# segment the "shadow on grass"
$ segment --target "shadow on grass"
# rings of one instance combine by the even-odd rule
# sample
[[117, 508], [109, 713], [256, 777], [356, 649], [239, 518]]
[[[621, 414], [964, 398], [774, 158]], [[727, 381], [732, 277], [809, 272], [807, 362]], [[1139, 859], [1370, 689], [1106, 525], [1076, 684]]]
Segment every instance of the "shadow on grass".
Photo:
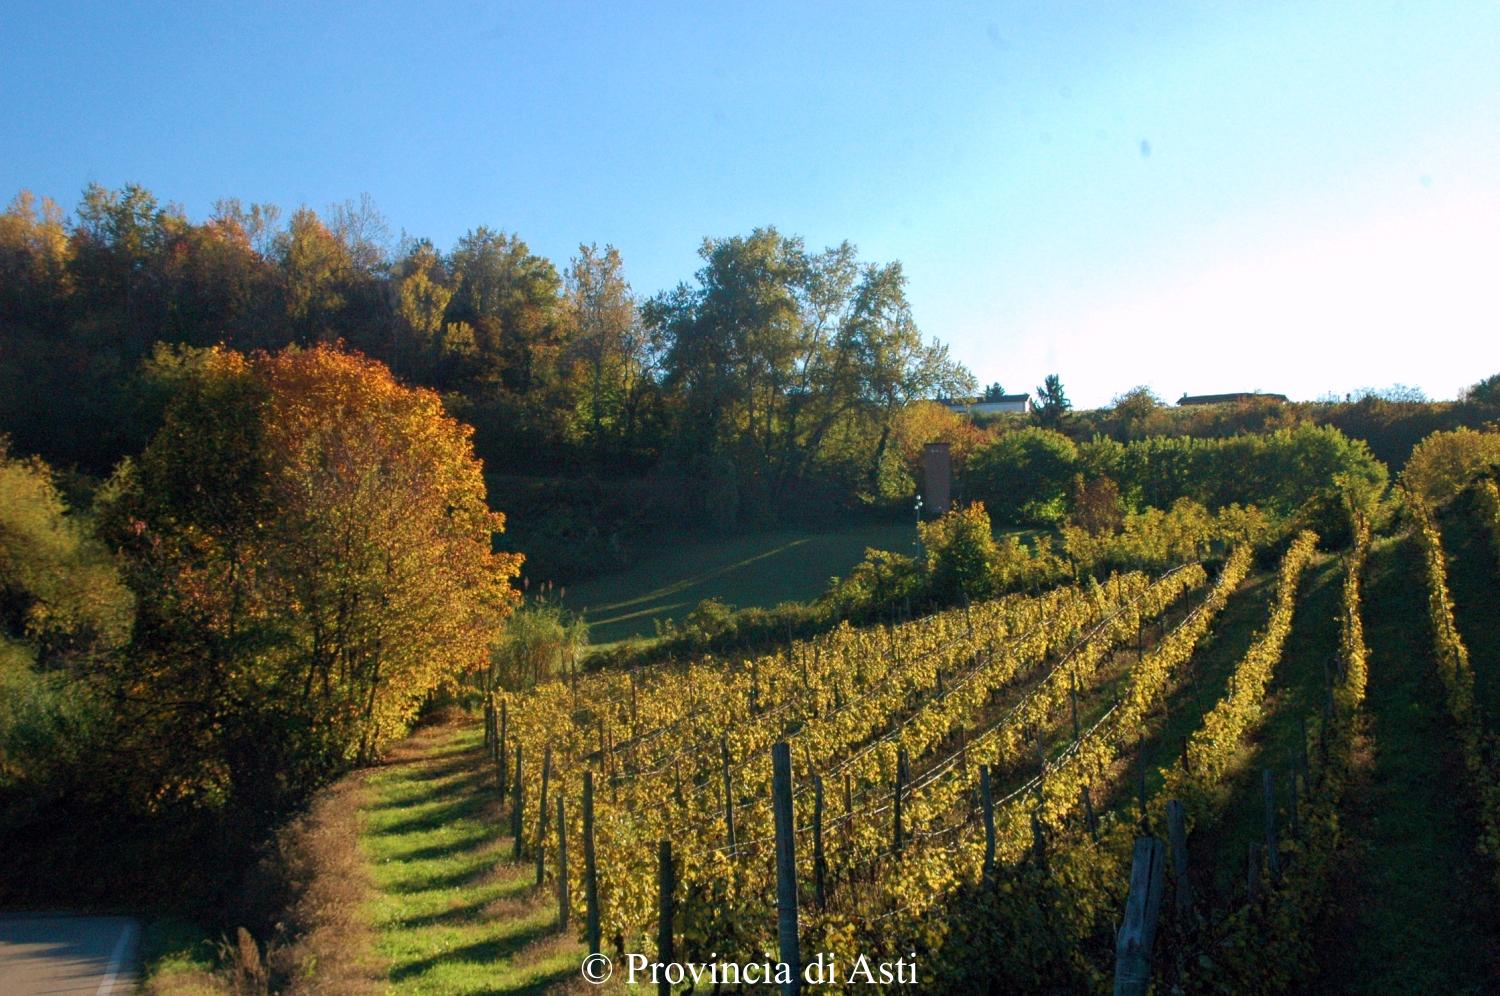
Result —
[[423, 974], [443, 964], [468, 962], [481, 964], [497, 962], [511, 957], [528, 945], [554, 932], [555, 927], [544, 924], [518, 930], [502, 936], [459, 946], [425, 958], [403, 963], [392, 968], [389, 979], [398, 984]]
[[450, 754], [443, 764], [422, 765], [422, 770], [403, 774], [403, 780], [416, 783], [436, 781], [462, 776], [467, 777], [482, 771], [493, 774], [493, 767], [486, 763], [481, 751], [467, 749]]
[[[477, 816], [488, 803], [498, 802], [500, 794], [493, 778], [486, 772], [475, 772], [472, 776], [456, 778], [443, 782], [426, 783], [409, 791], [390, 787], [382, 787], [385, 798], [370, 807], [369, 812], [377, 814], [405, 811], [413, 808], [447, 804], [473, 809]], [[454, 802], [455, 795], [461, 800]], [[409, 832], [404, 829], [395, 832]]]
[[509, 856], [509, 848], [501, 845], [496, 838], [496, 829], [479, 825], [472, 832], [454, 838], [442, 844], [419, 846], [406, 850], [391, 850], [386, 855], [388, 859], [406, 862], [418, 862], [440, 860], [456, 856], [463, 852], [483, 853], [488, 851], [497, 855]]
[[406, 799], [393, 805], [385, 803], [373, 808], [377, 811], [397, 809], [404, 810], [421, 806], [421, 811], [407, 817], [373, 827], [371, 832], [377, 837], [389, 837], [436, 831], [459, 820], [480, 820], [484, 812], [487, 800], [480, 798], [465, 798], [452, 802], [441, 803], [433, 801], [433, 797], [445, 795], [440, 789], [417, 800]]
[[555, 992], [555, 988], [564, 982], [580, 976], [578, 971], [569, 967], [538, 978], [528, 985], [524, 987], [502, 990], [491, 990], [496, 994], [511, 994], [511, 996], [541, 996]]

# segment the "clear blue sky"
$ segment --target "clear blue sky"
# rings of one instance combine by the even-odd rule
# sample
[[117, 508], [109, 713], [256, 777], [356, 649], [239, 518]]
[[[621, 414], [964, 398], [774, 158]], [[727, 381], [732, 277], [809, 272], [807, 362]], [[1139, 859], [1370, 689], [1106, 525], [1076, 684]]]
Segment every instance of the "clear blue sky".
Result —
[[201, 219], [219, 196], [318, 208], [368, 191], [396, 230], [429, 237], [442, 248], [479, 223], [514, 231], [562, 266], [581, 240], [618, 245], [636, 290], [649, 294], [692, 276], [699, 241], [771, 223], [819, 247], [849, 238], [869, 260], [902, 259], [918, 321], [986, 381], [1025, 391], [1056, 370], [1078, 404], [1097, 405], [1138, 382], [1166, 395], [1261, 388], [1303, 398], [1402, 381], [1446, 398], [1500, 365], [1500, 3], [1011, 4], [861, 3], [73, 4], [9, 2], [0, 9], [1, 195], [29, 187], [72, 208], [85, 184], [139, 182]]

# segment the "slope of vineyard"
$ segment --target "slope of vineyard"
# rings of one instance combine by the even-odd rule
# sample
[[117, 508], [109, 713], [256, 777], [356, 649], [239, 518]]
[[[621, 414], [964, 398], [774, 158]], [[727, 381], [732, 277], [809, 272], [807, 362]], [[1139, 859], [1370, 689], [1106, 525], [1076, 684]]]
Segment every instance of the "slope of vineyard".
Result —
[[[1130, 574], [1104, 584], [988, 603], [891, 628], [848, 629], [726, 671], [712, 666], [628, 678], [628, 688], [595, 687], [615, 678], [584, 682], [575, 701], [624, 703], [627, 712], [606, 718], [589, 709], [569, 709], [575, 690], [556, 685], [517, 703], [506, 749], [522, 751], [522, 798], [542, 790], [533, 768], [528, 782], [524, 758], [549, 755], [554, 792], [571, 790], [583, 768], [597, 763], [605, 777], [596, 796], [600, 887], [607, 932], [619, 946], [648, 932], [654, 910], [655, 840], [677, 841], [677, 873], [686, 893], [701, 897], [684, 912], [686, 943], [763, 948], [770, 934], [764, 902], [769, 882], [764, 857], [770, 836], [766, 750], [772, 740], [787, 736], [798, 762], [843, 782], [846, 805], [841, 832], [830, 834], [830, 861], [843, 867], [879, 856], [885, 845], [883, 787], [895, 776], [898, 753], [923, 763], [908, 806], [913, 828], [951, 805], [956, 778], [941, 778], [925, 765], [926, 756], [956, 747], [942, 769], [949, 772], [971, 753], [999, 761], [1020, 751], [1024, 740], [1008, 735], [1013, 725], [1042, 722], [1070, 694], [1055, 664], [1064, 660], [1073, 682], [1089, 682], [1103, 646], [1119, 643], [1203, 578], [1200, 569], [1173, 571], [1155, 583]], [[1007, 710], [1009, 717], [966, 740], [998, 691], [1051, 657], [1055, 663], [1034, 689]], [[731, 838], [720, 784], [728, 782], [734, 802], [734, 834]], [[611, 746], [610, 719], [638, 730]]]
[[[1251, 576], [1251, 550], [1239, 548], [1211, 580], [1198, 565], [982, 602], [899, 624], [839, 629], [739, 662], [712, 661], [575, 677], [520, 694], [494, 692], [488, 779], [503, 778], [504, 855], [536, 868], [545, 894], [559, 888], [557, 802], [564, 801], [575, 918], [584, 898], [582, 785], [590, 777], [602, 949], [613, 953], [657, 951], [662, 846], [670, 845], [674, 958], [703, 961], [717, 951], [775, 960], [777, 909], [770, 745], [785, 740], [791, 751], [801, 947], [849, 962], [857, 956], [917, 953], [936, 992], [970, 988], [976, 978], [1028, 990], [1107, 990], [1135, 838], [1144, 829], [1166, 839], [1166, 801], [1186, 803], [1193, 911], [1164, 917], [1155, 977], [1184, 991], [1285, 990], [1317, 978], [1348, 943], [1331, 935], [1360, 928], [1377, 938], [1359, 950], [1397, 950], [1417, 932], [1363, 891], [1376, 882], [1402, 896], [1417, 887], [1389, 855], [1412, 853], [1421, 868], [1460, 854], [1479, 813], [1394, 810], [1434, 834], [1415, 847], [1371, 809], [1390, 779], [1430, 800], [1473, 780], [1450, 763], [1422, 767], [1383, 751], [1423, 726], [1391, 711], [1424, 661], [1440, 675], [1407, 618], [1391, 619], [1389, 605], [1432, 571], [1411, 560], [1404, 592], [1391, 543], [1328, 556], [1304, 533], [1285, 547], [1277, 570]], [[1334, 988], [1361, 992], [1360, 978], [1445, 981], [1485, 975], [1432, 957], [1394, 975], [1369, 959]], [[1479, 909], [1493, 897], [1448, 881], [1415, 904], [1442, 917], [1464, 901]], [[1458, 747], [1451, 715], [1427, 698], [1427, 731]], [[1269, 853], [1262, 768], [1273, 770], [1275, 850]], [[1377, 666], [1397, 638], [1420, 653], [1386, 673]], [[1478, 533], [1466, 535], [1459, 590], [1470, 590]], [[1475, 950], [1489, 951], [1493, 930], [1473, 927]], [[1258, 877], [1246, 886], [1246, 850]], [[1168, 875], [1167, 902], [1182, 888]]]

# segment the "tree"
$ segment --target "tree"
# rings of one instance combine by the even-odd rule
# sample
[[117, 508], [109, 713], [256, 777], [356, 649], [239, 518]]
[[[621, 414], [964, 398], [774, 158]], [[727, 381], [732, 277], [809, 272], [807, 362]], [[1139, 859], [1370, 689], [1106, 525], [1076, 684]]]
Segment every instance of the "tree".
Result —
[[147, 776], [157, 781], [153, 796], [227, 802], [254, 821], [263, 821], [351, 762], [372, 758], [405, 730], [431, 692], [487, 662], [488, 650], [512, 604], [520, 556], [490, 551], [504, 518], [487, 510], [480, 466], [471, 453], [470, 430], [448, 417], [432, 392], [403, 388], [381, 364], [326, 347], [247, 356], [218, 348], [187, 370], [162, 428], [138, 460], [114, 479], [106, 506], [112, 534], [127, 554], [129, 580], [142, 606], [130, 663], [112, 675]]
[[596, 451], [603, 443], [607, 414], [617, 426], [632, 389], [649, 362], [645, 351], [646, 339], [639, 334], [635, 303], [629, 284], [624, 277], [621, 256], [612, 245], [601, 253], [596, 245], [581, 245], [566, 273], [566, 298], [574, 329], [572, 349], [586, 371], [589, 434]]
[[1500, 432], [1477, 432], [1465, 426], [1456, 430], [1435, 432], [1426, 437], [1413, 450], [1400, 476], [1404, 485], [1421, 496], [1432, 507], [1440, 506], [1455, 497], [1477, 477], [1495, 473], [1500, 466]]
[[520, 237], [480, 227], [462, 235], [448, 262], [456, 285], [447, 316], [448, 320], [466, 323], [474, 329], [479, 363], [478, 377], [522, 396], [536, 388], [544, 388], [555, 367], [563, 339], [561, 296], [562, 281], [551, 262], [534, 254]]
[[1083, 474], [1075, 475], [1073, 487], [1071, 521], [1091, 536], [1112, 535], [1120, 530], [1124, 521], [1125, 512], [1118, 486], [1109, 476], [1098, 476], [1086, 481]]
[[393, 370], [401, 370], [412, 360], [435, 357], [445, 314], [454, 293], [445, 282], [441, 261], [430, 243], [423, 241], [418, 243], [398, 266], [399, 275], [396, 290], [397, 333], [393, 337], [390, 360]]
[[0, 216], [0, 312], [22, 322], [51, 323], [57, 320], [59, 308], [69, 289], [69, 268], [72, 252], [61, 208], [49, 198], [38, 199], [30, 191], [22, 190]]
[[792, 493], [817, 470], [844, 475], [853, 484], [875, 485], [897, 415], [907, 404], [941, 391], [972, 391], [973, 379], [938, 343], [924, 340], [912, 316], [900, 263], [859, 265], [854, 247], [847, 243], [810, 255], [801, 242], [767, 227], [744, 237], [705, 241], [696, 287], [684, 285], [650, 300], [642, 310], [648, 325], [659, 330], [666, 344], [665, 386], [680, 397], [679, 439], [694, 461], [728, 466], [741, 491], [764, 497]]
[[899, 261], [881, 267], [867, 266], [856, 295], [851, 327], [862, 398], [867, 408], [873, 409], [880, 433], [870, 465], [869, 480], [874, 483], [898, 413], [907, 405], [937, 395], [967, 394], [975, 387], [972, 373], [950, 358], [946, 345], [936, 341], [924, 341], [916, 325], [904, 292], [905, 280]]
[[918, 527], [933, 596], [941, 602], [952, 602], [961, 597], [983, 598], [993, 594], [995, 585], [994, 567], [1000, 554], [994, 539], [990, 520], [982, 502], [975, 502], [963, 507], [956, 507], [930, 523], [920, 523]]
[[[110, 717], [94, 680], [102, 662], [119, 651], [130, 636], [134, 604], [109, 550], [95, 537], [89, 516], [67, 508], [48, 468], [38, 460], [8, 458], [6, 439], [0, 435], [0, 810], [24, 827], [39, 805], [60, 797], [74, 798], [95, 788], [87, 774], [99, 771], [92, 763], [107, 746]], [[26, 803], [8, 808], [14, 789], [26, 796]], [[11, 820], [0, 817], [0, 834], [13, 827]]]
[[1037, 427], [1029, 427], [1005, 434], [972, 454], [965, 471], [965, 487], [969, 495], [982, 500], [1000, 521], [1011, 524], [1051, 524], [1060, 520], [1066, 512], [1068, 495], [1079, 460], [1078, 448], [1069, 438], [1055, 431]]
[[980, 399], [981, 402], [988, 403], [997, 403], [1002, 400], [1005, 394], [1003, 386], [999, 383], [995, 382], [986, 387]]
[[305, 343], [338, 339], [339, 314], [348, 302], [347, 291], [355, 267], [346, 246], [310, 209], [304, 208], [293, 214], [288, 229], [279, 236], [277, 248], [286, 301], [287, 317], [298, 332], [296, 341]]
[[1139, 385], [1115, 397], [1111, 403], [1118, 426], [1118, 434], [1125, 439], [1134, 438], [1142, 434], [1147, 420], [1163, 406], [1164, 402], [1149, 386]]
[[1461, 399], [1467, 402], [1492, 407], [1500, 407], [1500, 372], [1483, 379], [1466, 389], [1461, 395]]
[[329, 212], [331, 232], [343, 245], [353, 268], [366, 275], [380, 275], [388, 265], [390, 234], [389, 223], [375, 205], [370, 193], [362, 193], [358, 200], [350, 199], [332, 206]]
[[1050, 374], [1046, 377], [1044, 385], [1037, 387], [1037, 405], [1035, 417], [1038, 424], [1050, 428], [1056, 428], [1060, 426], [1064, 415], [1072, 406], [1065, 393], [1058, 374]]

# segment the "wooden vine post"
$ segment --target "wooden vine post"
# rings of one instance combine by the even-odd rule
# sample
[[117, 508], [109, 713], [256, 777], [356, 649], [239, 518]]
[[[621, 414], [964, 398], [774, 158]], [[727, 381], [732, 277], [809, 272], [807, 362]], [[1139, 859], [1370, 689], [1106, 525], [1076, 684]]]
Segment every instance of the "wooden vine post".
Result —
[[584, 774], [583, 793], [583, 818], [584, 876], [586, 911], [586, 941], [590, 954], [599, 954], [601, 950], [600, 935], [601, 918], [599, 905], [595, 846], [594, 837], [593, 772], [587, 770]]
[[1078, 685], [1076, 673], [1073, 673], [1071, 677], [1070, 695], [1071, 715], [1074, 743], [1078, 742], [1081, 738], [1081, 733], [1078, 704]]
[[983, 866], [983, 875], [985, 883], [993, 883], [995, 879], [996, 863], [995, 859], [996, 839], [990, 765], [980, 765], [980, 780], [981, 802], [985, 835], [985, 848]]
[[1135, 840], [1129, 890], [1124, 921], [1117, 934], [1114, 996], [1145, 996], [1149, 988], [1151, 952], [1154, 942], [1164, 883], [1165, 847], [1158, 838], [1142, 837]]
[[1263, 786], [1265, 817], [1265, 829], [1268, 867], [1273, 879], [1280, 873], [1277, 836], [1276, 815], [1276, 805], [1274, 775], [1270, 769], [1263, 769]]
[[854, 827], [854, 812], [852, 788], [852, 776], [846, 772], [844, 778], [844, 835], [846, 843], [853, 838]]
[[515, 750], [511, 808], [511, 826], [513, 837], [513, 860], [520, 860], [523, 850], [523, 793], [522, 770], [522, 746], [517, 743]]
[[1092, 839], [1096, 844], [1099, 840], [1098, 823], [1097, 818], [1092, 804], [1089, 786], [1084, 784], [1080, 789], [1082, 808], [1086, 827]]
[[1185, 924], [1191, 912], [1192, 896], [1186, 841], [1185, 814], [1183, 804], [1175, 799], [1167, 802], [1166, 810], [1173, 871], [1176, 913], [1180, 922]]
[[814, 775], [814, 866], [815, 900], [819, 910], [826, 909], [826, 863], [823, 838], [823, 823], [824, 801], [823, 782], [820, 775]]
[[570, 894], [569, 867], [567, 847], [567, 827], [563, 794], [559, 792], [557, 802], [558, 864], [557, 872], [558, 878], [559, 931], [566, 931], [570, 917]]
[[902, 852], [904, 844], [903, 825], [903, 799], [908, 762], [906, 749], [902, 747], [898, 749], [897, 766], [893, 799], [893, 851], [898, 855]]
[[727, 733], [721, 737], [722, 770], [725, 814], [726, 840], [729, 853], [733, 855], [737, 847], [734, 820], [734, 805], [732, 789], [731, 761]]
[[506, 700], [502, 699], [500, 705], [499, 736], [497, 748], [498, 780], [502, 797], [508, 782], [507, 775], [507, 707]]
[[544, 863], [546, 848], [546, 838], [548, 818], [548, 791], [553, 753], [549, 743], [544, 749], [544, 754], [540, 788], [537, 829], [535, 844], [536, 886], [542, 885], [544, 878]]
[[[661, 839], [658, 846], [658, 880], [659, 892], [657, 949], [659, 962], [665, 965], [673, 962], [673, 927], [675, 879], [671, 843], [669, 839]], [[664, 974], [658, 984], [658, 996], [670, 996], [672, 987]]]
[[795, 996], [799, 993], [801, 972], [798, 931], [798, 894], [795, 855], [795, 825], [793, 813], [793, 790], [790, 748], [786, 741], [778, 741], [772, 748], [773, 770], [773, 801], [776, 853], [779, 960], [789, 968], [788, 980], [781, 985], [782, 996]]

